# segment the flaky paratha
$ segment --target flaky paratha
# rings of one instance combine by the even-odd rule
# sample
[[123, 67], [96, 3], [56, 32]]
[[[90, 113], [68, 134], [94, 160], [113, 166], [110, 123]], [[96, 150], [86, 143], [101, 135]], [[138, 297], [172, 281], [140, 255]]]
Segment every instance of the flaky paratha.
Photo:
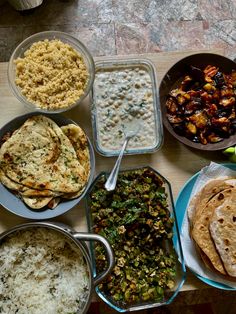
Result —
[[3, 184], [10, 189], [17, 191], [27, 205], [32, 208], [39, 209], [46, 205], [53, 209], [59, 202], [61, 197], [68, 198], [74, 198], [79, 196], [83, 191], [87, 182], [90, 172], [90, 157], [87, 138], [81, 128], [72, 124], [64, 127], [64, 132], [57, 125], [54, 121], [44, 116], [39, 115], [30, 118], [5, 141], [0, 149], [0, 179]]
[[29, 197], [23, 196], [22, 198], [26, 205], [27, 204], [30, 208], [35, 209], [40, 209], [46, 206], [49, 202], [53, 200], [53, 197]]
[[0, 169], [0, 180], [2, 183], [4, 185], [10, 189], [16, 191], [22, 195], [22, 196], [29, 197], [53, 197], [61, 195], [62, 193], [54, 191], [44, 189], [40, 189], [42, 190], [28, 188], [28, 187], [22, 184], [16, 182], [7, 177], [4, 172]]
[[216, 207], [210, 219], [210, 225], [209, 223], [210, 232], [214, 242], [223, 262], [225, 268], [227, 272], [230, 276], [236, 277], [236, 189], [232, 189], [231, 194], [224, 203], [220, 206]]
[[[69, 125], [63, 126], [61, 128], [64, 134], [68, 137], [72, 144], [75, 150], [78, 159], [81, 164], [84, 168], [85, 170], [85, 174], [87, 178], [88, 179], [90, 172], [90, 153], [89, 153], [87, 137], [86, 136], [82, 129], [77, 125], [71, 124], [67, 124]], [[68, 199], [72, 199], [78, 197], [81, 193], [83, 191], [77, 191], [79, 192], [64, 195], [64, 198]]]
[[55, 122], [48, 118], [43, 116], [33, 116], [26, 121], [21, 128], [18, 129], [2, 146], [0, 150], [0, 167], [9, 178], [30, 188], [50, 190], [65, 193], [73, 193], [83, 188], [86, 178], [84, 169], [79, 162], [72, 144]]
[[86, 172], [87, 177], [89, 176], [90, 170], [90, 156], [88, 146], [88, 141], [86, 136], [82, 129], [77, 125], [71, 124], [67, 124], [69, 125], [62, 126], [61, 128], [64, 134], [68, 137], [72, 144], [74, 148], [78, 158], [81, 164], [84, 168]]

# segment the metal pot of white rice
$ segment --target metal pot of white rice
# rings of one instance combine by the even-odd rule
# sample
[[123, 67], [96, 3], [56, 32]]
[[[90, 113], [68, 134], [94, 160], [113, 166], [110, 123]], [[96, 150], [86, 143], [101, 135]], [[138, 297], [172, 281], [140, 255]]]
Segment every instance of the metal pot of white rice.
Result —
[[[114, 256], [111, 248], [107, 240], [101, 236], [94, 234], [76, 232], [69, 227], [62, 224], [47, 222], [31, 222], [16, 226], [0, 235], [0, 313], [35, 314], [40, 314], [44, 313], [51, 314], [82, 314], [86, 313], [90, 304], [94, 287], [100, 283], [110, 272], [114, 265]], [[93, 277], [90, 259], [87, 248], [84, 241], [98, 241], [102, 243], [107, 253], [108, 267], [104, 272]]]

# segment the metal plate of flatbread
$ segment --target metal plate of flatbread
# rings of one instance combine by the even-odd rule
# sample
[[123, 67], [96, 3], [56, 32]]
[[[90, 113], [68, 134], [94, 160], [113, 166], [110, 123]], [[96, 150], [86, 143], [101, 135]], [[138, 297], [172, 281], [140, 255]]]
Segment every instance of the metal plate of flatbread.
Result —
[[[22, 173], [16, 162], [12, 163], [6, 163], [1, 169], [0, 176], [4, 172], [5, 180], [10, 184], [12, 189], [18, 190], [20, 185], [22, 192], [22, 198], [25, 198], [25, 203], [9, 189], [0, 183], [0, 201], [1, 205], [10, 211], [20, 216], [31, 219], [47, 219], [55, 217], [64, 213], [75, 206], [83, 197], [92, 181], [95, 165], [94, 151], [91, 143], [87, 137], [87, 149], [80, 153], [89, 160], [89, 165], [84, 162], [84, 167], [78, 159], [78, 153], [67, 135], [63, 132], [61, 127], [65, 127], [70, 125], [73, 131], [75, 122], [60, 115], [52, 115], [42, 114], [33, 112], [16, 118], [7, 123], [0, 131], [0, 139], [8, 133], [14, 132], [15, 140], [9, 141], [9, 145], [4, 148], [5, 158], [0, 158], [5, 163], [9, 153], [16, 149], [17, 155], [22, 156], [22, 165], [27, 164], [24, 172]], [[25, 128], [33, 129], [32, 124], [36, 121], [40, 122], [41, 120], [49, 124], [45, 134], [45, 130], [39, 127], [33, 135], [34, 143], [26, 139], [26, 147], [21, 147], [16, 143], [23, 136], [27, 136], [26, 130], [16, 131], [25, 124]], [[30, 154], [30, 150], [38, 144], [41, 145], [34, 155]], [[56, 208], [43, 207], [41, 210], [37, 209], [48, 202]], [[66, 195], [65, 200], [58, 204], [59, 195]], [[43, 160], [43, 168], [38, 167], [40, 159]], [[89, 170], [87, 179], [85, 173], [85, 167]], [[32, 210], [28, 205], [35, 206], [36, 210]], [[65, 165], [70, 165], [69, 170], [65, 169]], [[25, 149], [26, 155], [22, 154], [22, 149]], [[57, 157], [57, 163], [51, 162]], [[37, 180], [32, 180], [32, 176], [36, 176]], [[41, 150], [42, 156], [38, 155]], [[60, 156], [57, 154], [60, 149]], [[67, 132], [71, 128], [66, 128]], [[51, 179], [52, 174], [55, 179]], [[15, 149], [12, 145], [16, 145]]]

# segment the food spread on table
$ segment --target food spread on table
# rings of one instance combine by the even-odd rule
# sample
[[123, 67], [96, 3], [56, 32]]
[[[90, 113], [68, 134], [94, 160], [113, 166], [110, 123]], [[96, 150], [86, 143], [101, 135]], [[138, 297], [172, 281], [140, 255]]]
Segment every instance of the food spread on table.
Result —
[[190, 222], [190, 232], [202, 260], [206, 267], [214, 271], [223, 275], [228, 279], [236, 277], [236, 209], [235, 205], [236, 197], [236, 178], [225, 178], [211, 180], [203, 186], [201, 190], [194, 196], [190, 203], [188, 210], [188, 214]]
[[28, 101], [33, 103], [36, 107], [49, 110], [68, 108], [78, 101], [84, 93], [86, 87], [88, 83], [89, 72], [82, 55], [75, 49], [72, 46], [57, 39], [50, 40], [46, 39], [44, 40], [33, 43], [31, 47], [24, 52], [24, 56], [18, 58], [14, 60], [16, 67], [16, 74], [15, 83], [20, 89], [22, 94], [26, 97]]
[[131, 64], [123, 64], [98, 66], [96, 70], [93, 91], [93, 100], [97, 137], [97, 143], [99, 150], [106, 154], [112, 153], [120, 150], [125, 138], [125, 126], [135, 119], [138, 120], [141, 126], [140, 131], [129, 142], [127, 146], [127, 152], [149, 150], [155, 149], [158, 144], [159, 136], [156, 115], [156, 99], [154, 94], [155, 88], [150, 68], [143, 64], [138, 65], [130, 63]]
[[220, 142], [234, 134], [236, 130], [236, 123], [235, 106], [236, 100], [235, 96], [236, 84], [236, 70], [226, 74], [223, 69], [210, 64], [202, 69], [191, 65], [188, 72], [177, 86], [170, 91], [166, 101], [167, 117], [174, 130], [177, 134], [187, 138], [194, 142], [204, 144]]
[[31, 208], [36, 209], [40, 209], [46, 206], [53, 208], [57, 206], [61, 199], [70, 199], [78, 197], [84, 190], [90, 174], [90, 158], [87, 137], [79, 126], [74, 124], [65, 125], [60, 127], [50, 118], [42, 115], [34, 115], [29, 118], [17, 129], [13, 133], [7, 134], [3, 137], [0, 149], [0, 182], [15, 193]]
[[[173, 227], [173, 218], [171, 218], [168, 195], [162, 178], [149, 168], [142, 168], [144, 169], [125, 171], [119, 174], [116, 188], [113, 192], [109, 192], [104, 188], [105, 176], [100, 177], [95, 183], [89, 195], [89, 200], [92, 219], [92, 227], [93, 231], [107, 238], [111, 244], [114, 250], [116, 260], [116, 264], [111, 274], [100, 286], [101, 291], [114, 302], [121, 305], [126, 305], [139, 304], [143, 302], [157, 302], [163, 299], [165, 292], [175, 286], [176, 268], [176, 256], [172, 247]], [[102, 247], [98, 245], [95, 249], [97, 268], [100, 272], [105, 266], [104, 255], [104, 251]]]
[[[175, 296], [184, 281], [185, 270], [170, 189], [166, 188], [167, 180], [148, 166], [120, 172], [115, 190], [109, 192], [105, 189], [106, 175], [102, 174], [95, 180], [87, 197], [92, 226], [90, 231], [100, 234], [108, 240], [113, 248], [116, 262], [111, 274], [99, 285], [99, 289], [107, 303], [120, 310], [129, 309], [133, 306], [137, 309], [164, 304], [169, 300], [165, 293], [172, 291]], [[0, 138], [0, 182], [16, 195], [31, 209], [43, 211], [46, 207], [53, 208], [60, 206], [60, 202], [79, 197], [85, 189], [91, 174], [91, 164], [88, 140], [83, 130], [76, 124], [59, 125], [47, 116], [34, 114], [17, 128]], [[45, 233], [35, 228], [31, 231], [21, 232], [15, 237], [9, 237], [0, 247], [0, 265], [2, 276], [1, 284], [0, 311], [28, 311], [32, 304], [35, 308], [34, 313], [46, 304], [52, 312], [65, 313], [75, 313], [88, 288], [87, 270], [82, 259], [78, 259], [71, 245], [52, 232]], [[125, 127], [137, 119], [141, 125], [140, 130], [128, 143], [127, 153], [137, 153], [154, 152], [162, 143], [162, 127], [156, 89], [155, 72], [145, 62], [133, 62], [114, 63], [110, 66], [97, 66], [93, 89], [93, 106], [91, 112], [96, 144], [101, 154], [109, 156], [120, 151], [125, 135]], [[234, 134], [236, 129], [235, 103], [236, 71], [228, 73], [211, 63], [201, 69], [193, 64], [183, 78], [167, 95], [166, 107], [168, 120], [178, 134], [203, 145], [220, 142]], [[58, 39], [34, 42], [25, 52], [23, 57], [15, 59], [15, 83], [27, 99], [41, 109], [55, 110], [70, 107], [83, 96], [88, 84], [90, 73], [81, 54], [68, 44]], [[236, 179], [226, 178], [214, 180], [202, 187], [201, 191], [191, 200], [189, 207], [190, 233], [203, 262], [207, 268], [228, 278], [236, 279], [236, 238], [235, 234], [236, 214]], [[102, 273], [107, 265], [104, 248], [96, 243], [95, 252], [96, 273]], [[7, 296], [13, 285], [17, 287], [11, 299]], [[28, 299], [19, 309], [19, 298]], [[178, 269], [179, 262], [183, 263], [183, 268]]]

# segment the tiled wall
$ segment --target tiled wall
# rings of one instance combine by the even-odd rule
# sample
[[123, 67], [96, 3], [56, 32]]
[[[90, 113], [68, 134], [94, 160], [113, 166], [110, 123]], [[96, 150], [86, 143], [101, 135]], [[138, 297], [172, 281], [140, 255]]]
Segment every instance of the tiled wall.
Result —
[[61, 30], [69, 33], [80, 39], [87, 45], [94, 56], [138, 53], [209, 48], [224, 48], [227, 56], [231, 58], [236, 58], [236, 0], [230, 0], [103, 0], [44, 0], [42, 5], [32, 11], [22, 13], [15, 11], [5, 0], [0, 0], [0, 61], [8, 61], [11, 53], [18, 43], [31, 34], [45, 30]]

